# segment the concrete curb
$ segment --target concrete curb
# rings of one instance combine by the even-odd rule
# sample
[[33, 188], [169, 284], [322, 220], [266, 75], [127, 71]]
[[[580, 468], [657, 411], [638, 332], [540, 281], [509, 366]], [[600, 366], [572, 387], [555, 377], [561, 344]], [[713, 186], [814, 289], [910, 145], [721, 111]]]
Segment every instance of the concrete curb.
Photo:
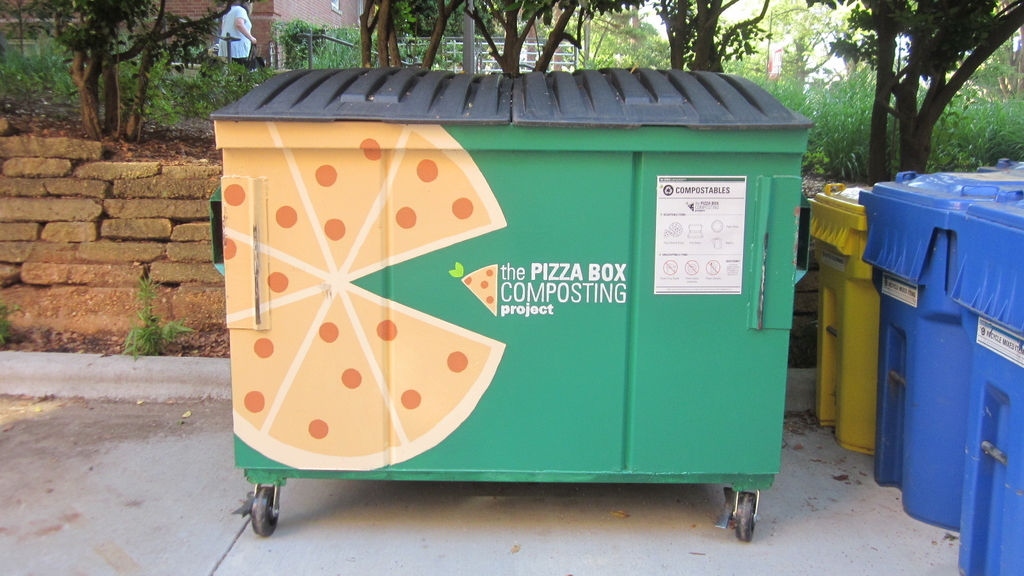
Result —
[[229, 359], [192, 357], [141, 357], [136, 361], [129, 356], [118, 355], [78, 354], [35, 352], [0, 352], [0, 394], [40, 396], [79, 397], [95, 399], [162, 401], [179, 398], [203, 398], [230, 399], [230, 368]]
[[[230, 364], [228, 359], [193, 357], [141, 357], [136, 361], [129, 356], [33, 352], [0, 352], [0, 394], [13, 395], [75, 397], [99, 399], [161, 401], [183, 398], [229, 399], [231, 393]], [[785, 411], [798, 412], [813, 410], [815, 401], [815, 369], [788, 369]]]

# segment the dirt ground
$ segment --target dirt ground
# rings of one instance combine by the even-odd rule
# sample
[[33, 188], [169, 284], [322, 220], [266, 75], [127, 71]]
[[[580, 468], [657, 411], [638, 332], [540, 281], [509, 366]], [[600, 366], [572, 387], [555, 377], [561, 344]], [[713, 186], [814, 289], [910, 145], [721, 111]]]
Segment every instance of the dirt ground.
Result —
[[[62, 332], [36, 328], [24, 329], [14, 328], [6, 345], [0, 345], [1, 351], [84, 353], [112, 355], [123, 354], [125, 334], [104, 333], [96, 334], [85, 334], [74, 332]], [[163, 352], [162, 356], [190, 356], [224, 358], [229, 357], [229, 342], [227, 329], [187, 333], [178, 337], [173, 343], [167, 344]]]
[[[220, 152], [216, 149], [212, 122], [208, 119], [190, 119], [172, 127], [163, 127], [148, 122], [144, 127], [142, 141], [138, 143], [128, 143], [105, 140], [106, 160], [123, 161], [159, 160], [166, 164], [189, 164], [220, 161]], [[15, 134], [58, 137], [86, 138], [77, 108], [46, 103], [42, 101], [0, 99], [0, 114], [10, 122]]]

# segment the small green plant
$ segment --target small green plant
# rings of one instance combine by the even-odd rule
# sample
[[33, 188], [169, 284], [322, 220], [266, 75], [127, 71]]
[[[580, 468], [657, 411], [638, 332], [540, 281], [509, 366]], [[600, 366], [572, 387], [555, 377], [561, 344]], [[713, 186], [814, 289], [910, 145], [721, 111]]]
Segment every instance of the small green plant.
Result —
[[137, 315], [142, 325], [133, 327], [129, 332], [125, 340], [123, 353], [132, 355], [135, 360], [140, 356], [152, 356], [159, 355], [167, 344], [173, 343], [181, 334], [194, 331], [179, 320], [164, 322], [154, 310], [154, 304], [157, 284], [147, 275], [140, 279], [138, 292], [136, 299], [141, 308]]
[[11, 335], [11, 323], [9, 317], [9, 315], [18, 310], [18, 306], [9, 306], [2, 300], [0, 300], [0, 347], [6, 344]]

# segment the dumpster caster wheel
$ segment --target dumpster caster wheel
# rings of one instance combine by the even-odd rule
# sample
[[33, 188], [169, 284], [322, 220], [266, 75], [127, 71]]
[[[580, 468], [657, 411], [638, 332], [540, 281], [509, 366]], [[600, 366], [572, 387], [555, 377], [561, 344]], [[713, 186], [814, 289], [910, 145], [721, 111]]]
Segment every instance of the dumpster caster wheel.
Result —
[[275, 485], [258, 485], [255, 490], [250, 512], [253, 531], [260, 536], [269, 537], [276, 530], [279, 512], [279, 487]]
[[756, 520], [756, 494], [751, 492], [742, 492], [737, 495], [737, 505], [734, 519], [735, 525], [735, 532], [738, 539], [743, 542], [751, 542]]

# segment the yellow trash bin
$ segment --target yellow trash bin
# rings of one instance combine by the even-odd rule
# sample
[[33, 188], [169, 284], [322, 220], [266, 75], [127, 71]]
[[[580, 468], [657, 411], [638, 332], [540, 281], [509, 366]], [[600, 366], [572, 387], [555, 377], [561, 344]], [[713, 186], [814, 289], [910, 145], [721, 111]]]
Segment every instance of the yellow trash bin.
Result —
[[841, 184], [826, 185], [824, 192], [811, 199], [811, 235], [814, 239], [814, 250], [819, 266], [818, 352], [816, 413], [821, 425], [834, 425], [838, 443], [845, 448], [868, 454], [874, 454], [875, 439], [879, 303], [879, 296], [872, 282], [872, 266], [862, 260], [867, 234], [867, 221], [864, 207], [858, 204], [859, 189], [847, 189]]

